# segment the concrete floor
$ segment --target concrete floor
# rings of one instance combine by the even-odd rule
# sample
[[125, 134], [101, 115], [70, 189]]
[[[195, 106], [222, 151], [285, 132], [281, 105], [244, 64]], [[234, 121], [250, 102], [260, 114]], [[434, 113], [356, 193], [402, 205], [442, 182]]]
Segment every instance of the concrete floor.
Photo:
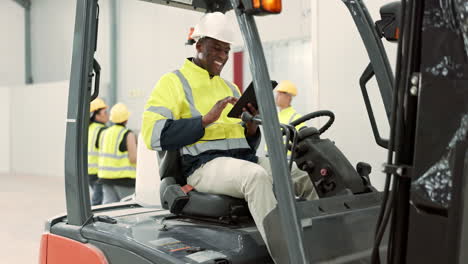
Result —
[[38, 263], [40, 240], [46, 219], [65, 212], [64, 177], [13, 175], [0, 175], [0, 211], [2, 211], [0, 225], [0, 235], [2, 239], [0, 243], [0, 249], [1, 263], [22, 264], [31, 264]]

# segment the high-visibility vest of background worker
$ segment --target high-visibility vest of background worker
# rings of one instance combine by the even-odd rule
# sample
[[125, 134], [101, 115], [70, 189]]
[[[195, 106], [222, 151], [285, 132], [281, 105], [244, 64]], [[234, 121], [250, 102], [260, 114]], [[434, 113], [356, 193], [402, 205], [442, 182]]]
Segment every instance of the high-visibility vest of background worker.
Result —
[[90, 107], [90, 120], [88, 132], [88, 166], [89, 184], [91, 199], [91, 203], [93, 206], [102, 204], [103, 194], [102, 188], [102, 184], [98, 180], [98, 159], [99, 151], [98, 149], [99, 139], [103, 131], [107, 128], [106, 124], [109, 120], [109, 115], [107, 111], [108, 106], [105, 103], [101, 98], [96, 98], [91, 102]]
[[[297, 90], [296, 85], [292, 82], [288, 80], [283, 80], [285, 81], [281, 81], [275, 89], [276, 93], [275, 100], [276, 105], [279, 109], [278, 116], [280, 124], [288, 124], [302, 116], [292, 107], [292, 103], [293, 99], [297, 94]], [[298, 130], [306, 125], [302, 123], [294, 127]], [[291, 153], [289, 150], [287, 153], [288, 158], [291, 158]], [[265, 146], [265, 151], [268, 152], [266, 145]]]
[[137, 146], [135, 134], [126, 127], [130, 114], [125, 104], [118, 103], [112, 107], [110, 114], [110, 119], [113, 125], [106, 129], [102, 134], [99, 145], [98, 175], [99, 179], [103, 186], [103, 204], [117, 202], [126, 197], [133, 194], [135, 189], [137, 150]]
[[[187, 183], [200, 192], [226, 195], [246, 200], [254, 220], [262, 236], [266, 240], [263, 224], [264, 217], [273, 210], [277, 203], [273, 190], [273, 181], [268, 158], [256, 156], [256, 151], [261, 139], [260, 130], [255, 122], [247, 122], [243, 125], [238, 118], [229, 118], [227, 115], [240, 95], [239, 89], [232, 83], [221, 78], [220, 74], [229, 57], [230, 47], [233, 42], [232, 25], [224, 14], [217, 12], [204, 15], [199, 24], [195, 26], [192, 37], [196, 42], [196, 55], [192, 58], [187, 58], [179, 70], [166, 74], [158, 81], [147, 102], [143, 116], [142, 133], [146, 146], [151, 149], [161, 151], [179, 151], [183, 176]], [[311, 199], [315, 196], [313, 186], [306, 172], [301, 171], [294, 165], [292, 173], [296, 194], [306, 199]], [[258, 111], [250, 105], [248, 110], [255, 115]]]

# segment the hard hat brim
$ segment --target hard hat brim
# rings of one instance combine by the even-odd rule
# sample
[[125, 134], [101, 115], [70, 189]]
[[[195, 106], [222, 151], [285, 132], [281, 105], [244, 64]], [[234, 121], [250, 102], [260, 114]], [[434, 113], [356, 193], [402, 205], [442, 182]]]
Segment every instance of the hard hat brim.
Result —
[[210, 36], [192, 36], [193, 40], [195, 40], [197, 42], [202, 39], [205, 38], [211, 38], [216, 40], [219, 41], [232, 45], [234, 42], [233, 40], [229, 40]]
[[94, 110], [90, 109], [90, 113], [93, 113], [102, 109], [106, 109], [110, 108], [106, 105], [107, 106], [100, 107]]

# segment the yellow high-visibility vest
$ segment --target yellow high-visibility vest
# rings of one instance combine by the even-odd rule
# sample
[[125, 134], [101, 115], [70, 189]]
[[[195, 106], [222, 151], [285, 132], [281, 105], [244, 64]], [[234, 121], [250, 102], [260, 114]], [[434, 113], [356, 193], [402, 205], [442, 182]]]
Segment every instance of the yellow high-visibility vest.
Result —
[[[278, 113], [279, 122], [282, 124], [290, 124], [291, 122], [296, 120], [302, 116], [291, 106], [282, 110]], [[306, 125], [303, 123], [302, 123], [294, 127], [298, 130], [304, 126]], [[288, 157], [290, 157], [292, 152], [288, 151], [287, 154]], [[265, 147], [265, 151], [268, 151], [267, 148], [266, 144]]]
[[[149, 149], [158, 150], [162, 150], [160, 140], [161, 134], [167, 119], [177, 120], [203, 116], [207, 114], [216, 103], [216, 102], [229, 96], [240, 97], [240, 92], [236, 86], [218, 76], [211, 78], [206, 70], [196, 65], [188, 59], [181, 69], [165, 75], [158, 81], [145, 107], [145, 111], [143, 115], [142, 129], [142, 133], [145, 144]], [[232, 109], [232, 105], [228, 104], [217, 121], [207, 126], [204, 135], [198, 142], [183, 147], [180, 151], [182, 155], [189, 155], [196, 156], [206, 151], [215, 150], [246, 149], [251, 149], [244, 135], [244, 128], [241, 124], [239, 119], [227, 117], [227, 113]]]
[[105, 128], [105, 125], [97, 122], [93, 122], [89, 125], [88, 134], [88, 174], [91, 175], [96, 175], [98, 172], [98, 159], [99, 151], [97, 147], [96, 149], [96, 143], [99, 139], [98, 138], [99, 131], [104, 128]]
[[[278, 113], [279, 121], [280, 123], [285, 124], [289, 124], [293, 121], [297, 120], [298, 118], [303, 117], [291, 106], [282, 110]], [[297, 131], [298, 130], [304, 126], [304, 123], [302, 123], [298, 125], [296, 127]]]
[[102, 132], [99, 148], [98, 171], [98, 177], [104, 179], [136, 178], [136, 165], [131, 163], [128, 157], [128, 151], [120, 151], [119, 147], [128, 129], [121, 125], [113, 125]]

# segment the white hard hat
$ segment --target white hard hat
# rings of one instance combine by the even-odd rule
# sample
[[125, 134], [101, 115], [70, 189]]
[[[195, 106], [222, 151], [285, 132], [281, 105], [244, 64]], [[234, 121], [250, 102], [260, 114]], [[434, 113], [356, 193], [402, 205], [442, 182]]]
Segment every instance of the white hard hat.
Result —
[[197, 41], [204, 37], [208, 37], [224, 42], [231, 44], [234, 42], [233, 37], [234, 33], [233, 32], [232, 26], [228, 19], [226, 15], [225, 15], [220, 12], [210, 13], [206, 14], [201, 18], [200, 23], [196, 25], [192, 35], [192, 38]]

